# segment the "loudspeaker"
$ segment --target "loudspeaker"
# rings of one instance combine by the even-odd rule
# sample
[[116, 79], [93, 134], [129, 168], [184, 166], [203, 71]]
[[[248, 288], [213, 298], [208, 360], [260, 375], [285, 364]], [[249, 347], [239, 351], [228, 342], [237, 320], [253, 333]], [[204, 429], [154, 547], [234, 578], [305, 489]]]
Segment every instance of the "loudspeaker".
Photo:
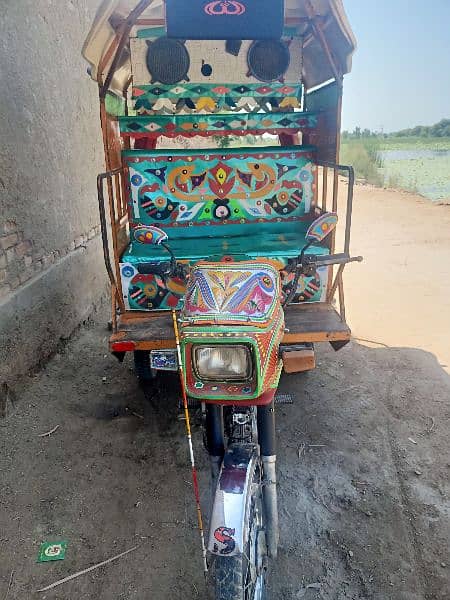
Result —
[[285, 75], [289, 67], [290, 61], [290, 51], [288, 45], [284, 42], [280, 40], [259, 40], [252, 43], [249, 49], [247, 57], [248, 64], [251, 74], [257, 79], [264, 82], [272, 82], [278, 80]]
[[215, 40], [240, 39], [244, 40], [255, 39], [279, 39], [282, 35], [284, 23], [284, 0], [166, 0], [166, 13], [167, 33], [169, 37], [184, 39]]
[[172, 85], [184, 80], [188, 79], [187, 75], [190, 67], [190, 59], [189, 54], [184, 44], [180, 41], [163, 37], [152, 41], [148, 41], [148, 47], [146, 61], [147, 67], [152, 76], [151, 83], [158, 82], [168, 85]]
[[[209, 41], [187, 40], [184, 44], [180, 41], [166, 38], [148, 40], [141, 38], [131, 38], [131, 47], [133, 82], [134, 86], [147, 85], [157, 82], [167, 84], [187, 82], [194, 84], [254, 84], [264, 81], [274, 81], [282, 77], [286, 84], [297, 84], [301, 81], [302, 47], [301, 41], [298, 37], [288, 41], [272, 40], [254, 42], [247, 40], [235, 48], [235, 54], [226, 51], [226, 41]], [[178, 57], [178, 64], [174, 63], [174, 56]]]

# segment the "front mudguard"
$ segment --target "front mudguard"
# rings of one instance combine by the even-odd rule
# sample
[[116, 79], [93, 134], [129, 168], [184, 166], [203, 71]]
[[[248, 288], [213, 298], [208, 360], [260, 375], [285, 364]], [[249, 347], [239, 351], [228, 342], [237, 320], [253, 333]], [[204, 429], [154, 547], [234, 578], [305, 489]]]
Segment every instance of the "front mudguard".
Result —
[[217, 484], [212, 512], [208, 548], [212, 554], [220, 556], [235, 556], [242, 553], [248, 536], [246, 516], [250, 507], [251, 494], [250, 489], [259, 459], [257, 446], [253, 444], [231, 444], [225, 454]]

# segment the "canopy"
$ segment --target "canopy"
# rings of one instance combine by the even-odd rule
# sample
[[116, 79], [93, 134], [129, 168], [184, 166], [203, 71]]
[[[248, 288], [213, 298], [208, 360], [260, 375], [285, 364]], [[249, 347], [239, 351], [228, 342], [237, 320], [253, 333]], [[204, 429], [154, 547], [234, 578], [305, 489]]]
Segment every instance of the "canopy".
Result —
[[[300, 30], [305, 33], [303, 77], [308, 89], [340, 76], [351, 71], [352, 55], [356, 46], [356, 41], [346, 16], [342, 0], [285, 0], [285, 23], [299, 24]], [[111, 65], [115, 54], [121, 33], [126, 25], [125, 21], [136, 8], [147, 3], [143, 0], [104, 0], [98, 10], [93, 25], [85, 42], [82, 53], [91, 66], [90, 74], [94, 80], [103, 83]], [[138, 26], [161, 28], [165, 25], [165, 0], [148, 0], [149, 4], [139, 16]], [[131, 76], [131, 68], [129, 48], [125, 45], [123, 53], [110, 84], [110, 89], [120, 94], [126, 88]]]

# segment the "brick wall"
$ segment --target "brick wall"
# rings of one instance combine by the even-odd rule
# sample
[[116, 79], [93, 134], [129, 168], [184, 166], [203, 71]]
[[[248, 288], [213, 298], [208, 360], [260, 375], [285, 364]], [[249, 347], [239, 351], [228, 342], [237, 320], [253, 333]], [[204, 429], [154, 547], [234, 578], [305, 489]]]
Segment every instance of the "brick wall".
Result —
[[61, 258], [81, 247], [100, 233], [100, 225], [94, 226], [85, 234], [79, 236], [65, 247], [55, 250], [48, 254], [42, 254], [35, 251], [32, 240], [24, 239], [24, 233], [18, 229], [17, 224], [13, 221], [5, 221], [0, 231], [0, 300], [10, 294], [37, 274], [48, 268]]

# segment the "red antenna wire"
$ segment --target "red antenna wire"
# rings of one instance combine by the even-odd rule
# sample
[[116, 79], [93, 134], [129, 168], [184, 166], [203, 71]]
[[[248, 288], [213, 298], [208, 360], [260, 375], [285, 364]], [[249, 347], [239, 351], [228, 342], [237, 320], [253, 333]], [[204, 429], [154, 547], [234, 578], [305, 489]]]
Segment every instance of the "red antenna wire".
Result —
[[207, 578], [208, 570], [206, 555], [206, 548], [204, 534], [203, 521], [200, 501], [200, 497], [197, 473], [195, 462], [192, 440], [190, 420], [187, 397], [184, 382], [183, 366], [182, 362], [179, 338], [179, 332], [177, 319], [175, 310], [172, 310], [172, 314], [176, 341], [178, 362], [178, 367], [182, 392], [184, 413], [185, 417], [186, 429], [191, 463], [191, 467], [193, 486], [196, 503], [198, 526], [200, 534], [202, 551], [203, 564], [205, 579]]

